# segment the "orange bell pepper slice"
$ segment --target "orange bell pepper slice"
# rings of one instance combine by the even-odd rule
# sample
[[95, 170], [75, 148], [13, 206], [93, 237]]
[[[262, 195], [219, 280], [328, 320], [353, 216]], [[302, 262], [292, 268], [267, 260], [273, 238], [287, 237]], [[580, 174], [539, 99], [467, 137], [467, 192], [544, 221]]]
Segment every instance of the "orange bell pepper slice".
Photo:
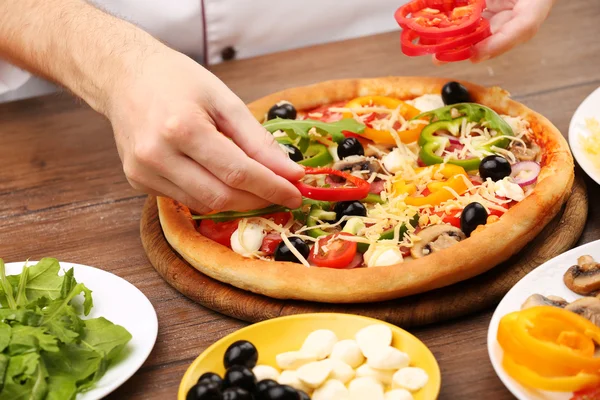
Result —
[[419, 168], [414, 171], [417, 175], [426, 170], [430, 170], [435, 179], [435, 175], [441, 174], [444, 180], [431, 182], [427, 186], [431, 194], [425, 196], [413, 196], [416, 191], [416, 186], [401, 179], [395, 181], [393, 187], [395, 194], [408, 193], [404, 201], [406, 204], [419, 207], [427, 205], [434, 206], [456, 197], [455, 194], [462, 195], [468, 190], [467, 182], [468, 176], [466, 172], [462, 167], [450, 164]]
[[[347, 103], [345, 108], [357, 109], [355, 112], [359, 115], [361, 113], [359, 109], [366, 106], [384, 107], [393, 110], [400, 108], [400, 115], [408, 120], [420, 114], [419, 110], [404, 102], [394, 98], [383, 96], [365, 96], [356, 98]], [[391, 132], [378, 130], [371, 127], [367, 126], [362, 136], [379, 144], [386, 144], [395, 145], [396, 142]], [[402, 131], [397, 131], [398, 136], [403, 143], [411, 143], [417, 141], [421, 132], [425, 125], [425, 123], [415, 128]], [[352, 113], [347, 112], [343, 114], [343, 118], [354, 118]]]

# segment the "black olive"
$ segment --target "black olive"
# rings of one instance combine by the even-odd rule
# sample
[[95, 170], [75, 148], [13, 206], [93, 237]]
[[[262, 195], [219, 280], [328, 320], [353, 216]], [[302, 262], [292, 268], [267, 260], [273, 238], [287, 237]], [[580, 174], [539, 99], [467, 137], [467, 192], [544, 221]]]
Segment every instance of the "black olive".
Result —
[[358, 140], [358, 138], [350, 137], [343, 140], [339, 145], [337, 149], [338, 158], [343, 159], [350, 156], [364, 156], [364, 149], [362, 145]]
[[257, 397], [257, 400], [262, 400], [263, 396], [269, 388], [276, 386], [279, 386], [279, 383], [274, 380], [270, 379], [265, 379], [260, 381], [259, 381], [256, 386], [255, 392], [254, 392]]
[[[287, 245], [283, 242], [281, 242], [276, 249], [275, 254], [275, 261], [283, 261], [300, 263], [296, 256], [291, 252]], [[289, 240], [294, 247], [304, 258], [308, 257], [310, 250], [308, 246], [305, 241], [297, 237], [290, 237]]]
[[300, 390], [297, 390], [297, 392], [299, 396], [300, 400], [311, 400], [309, 395], [305, 392]]
[[293, 388], [289, 386], [285, 385], [278, 385], [280, 386], [275, 386], [268, 389], [264, 394], [264, 400], [300, 400], [300, 397], [297, 391]]
[[365, 206], [359, 201], [347, 201], [343, 202], [339, 202], [335, 204], [334, 210], [336, 214], [336, 221], [338, 221], [344, 216], [363, 216], [363, 217], [367, 215], [367, 211]]
[[220, 384], [213, 382], [208, 382], [210, 383], [197, 384], [192, 387], [187, 393], [186, 400], [223, 400]]
[[205, 384], [213, 382], [222, 385], [222, 379], [218, 374], [211, 372], [206, 372], [208, 373], [204, 373], [198, 380], [197, 383], [201, 384]]
[[484, 206], [477, 202], [474, 202], [467, 205], [463, 210], [461, 216], [461, 229], [468, 238], [474, 230], [480, 225], [485, 225], [487, 221], [488, 214]]
[[226, 389], [223, 393], [223, 400], [253, 400], [253, 397], [251, 393], [241, 388], [235, 387], [237, 388], [232, 388]]
[[442, 91], [442, 98], [445, 105], [449, 105], [461, 103], [471, 102], [471, 97], [467, 89], [461, 84], [457, 82], [449, 82], [443, 86]]
[[268, 112], [267, 119], [270, 120], [277, 118], [288, 119], [296, 119], [297, 113], [296, 109], [292, 104], [288, 103], [280, 103], [271, 107]]
[[508, 160], [503, 157], [496, 155], [491, 155], [486, 157], [481, 161], [479, 169], [480, 176], [485, 180], [488, 178], [492, 179], [494, 182], [502, 180], [506, 177], [511, 175], [512, 171], [511, 165]]
[[227, 370], [234, 365], [238, 365], [245, 366], [251, 369], [255, 367], [258, 359], [258, 352], [255, 346], [251, 343], [244, 340], [234, 342], [234, 343], [229, 346], [224, 355], [224, 365]]
[[282, 146], [285, 146], [289, 151], [288, 150], [288, 155], [290, 159], [296, 162], [301, 162], [304, 158], [304, 157], [300, 150], [296, 147], [290, 144], [285, 144]]
[[248, 367], [239, 365], [234, 365], [227, 370], [225, 374], [223, 383], [225, 388], [239, 387], [246, 390], [250, 392], [254, 391], [257, 383], [257, 379], [253, 373]]

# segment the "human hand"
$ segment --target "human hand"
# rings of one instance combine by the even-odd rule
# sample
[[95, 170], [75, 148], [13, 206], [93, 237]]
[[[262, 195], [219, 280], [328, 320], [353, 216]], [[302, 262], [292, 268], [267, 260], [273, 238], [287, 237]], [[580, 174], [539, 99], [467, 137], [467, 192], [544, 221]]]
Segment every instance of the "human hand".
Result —
[[112, 124], [119, 153], [127, 179], [134, 188], [151, 194], [168, 196], [182, 202], [197, 212], [256, 209], [272, 204], [279, 204], [292, 208], [300, 207], [301, 195], [292, 183], [304, 175], [303, 169], [290, 160], [274, 139], [256, 120], [240, 99], [233, 93], [218, 78], [189, 58], [170, 49], [162, 47], [144, 60], [114, 86], [106, 113]]
[[487, 10], [483, 16], [489, 20], [491, 25], [492, 35], [475, 46], [475, 54], [470, 60], [474, 62], [481, 62], [491, 58], [496, 57], [508, 51], [517, 45], [521, 44], [530, 40], [537, 32], [549, 14], [555, 0], [487, 0]]

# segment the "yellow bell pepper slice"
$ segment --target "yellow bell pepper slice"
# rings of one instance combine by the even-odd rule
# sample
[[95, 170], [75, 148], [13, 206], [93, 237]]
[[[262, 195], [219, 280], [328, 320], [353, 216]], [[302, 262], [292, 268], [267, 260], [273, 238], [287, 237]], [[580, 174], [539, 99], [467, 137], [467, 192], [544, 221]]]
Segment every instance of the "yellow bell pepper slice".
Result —
[[[464, 168], [455, 165], [448, 164], [419, 168], [414, 171], [418, 175], [429, 169], [434, 180], [427, 185], [427, 187], [431, 193], [426, 196], [413, 196], [416, 191], [416, 186], [412, 183], [407, 183], [401, 179], [396, 180], [393, 185], [394, 192], [395, 196], [404, 193], [408, 194], [404, 201], [408, 205], [420, 207], [426, 205], [435, 206], [456, 197], [455, 194], [462, 195], [468, 190], [467, 182], [468, 176]], [[441, 174], [444, 180], [439, 181], [434, 179], [437, 174]]]
[[[383, 96], [364, 96], [352, 100], [346, 104], [346, 108], [358, 109], [367, 106], [376, 106], [383, 107], [394, 110], [400, 107], [400, 113], [406, 120], [411, 119], [420, 114], [419, 110], [404, 102], [394, 98]], [[395, 145], [396, 142], [391, 132], [378, 130], [367, 126], [362, 136], [379, 144], [386, 144]], [[398, 136], [403, 143], [411, 143], [416, 141], [425, 125], [423, 124], [415, 128], [397, 132]], [[343, 118], [353, 118], [353, 114], [348, 112], [343, 114]]]

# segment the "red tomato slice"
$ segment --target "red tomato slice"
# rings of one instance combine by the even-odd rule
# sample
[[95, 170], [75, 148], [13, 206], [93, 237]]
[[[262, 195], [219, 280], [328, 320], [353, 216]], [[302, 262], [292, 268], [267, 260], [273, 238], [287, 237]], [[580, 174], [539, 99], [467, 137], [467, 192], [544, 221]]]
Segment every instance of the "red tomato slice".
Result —
[[222, 245], [227, 247], [231, 247], [230, 241], [231, 237], [234, 232], [238, 227], [239, 223], [239, 219], [225, 222], [215, 222], [211, 220], [203, 220], [198, 228], [198, 232], [204, 236]]
[[263, 240], [260, 251], [270, 255], [274, 254], [278, 246], [282, 241], [281, 235], [275, 233], [267, 234]]
[[341, 233], [324, 237], [319, 240], [319, 248], [318, 252], [315, 252], [316, 245], [312, 247], [308, 260], [312, 264], [321, 267], [340, 269], [348, 267], [353, 260], [357, 252], [357, 243], [340, 239], [335, 239], [341, 235], [351, 235], [348, 233]]
[[330, 108], [340, 107], [345, 107], [346, 102], [337, 102], [335, 103], [318, 107], [314, 109], [310, 110], [305, 113], [304, 119], [309, 119], [318, 120], [329, 123], [338, 121], [343, 119], [343, 114], [329, 111]]
[[288, 223], [291, 218], [291, 213], [289, 212], [277, 212], [279, 213], [267, 214], [260, 217], [263, 218], [273, 220], [274, 223], [278, 225], [283, 226]]
[[596, 400], [600, 399], [600, 386], [596, 387], [594, 387], [586, 389], [584, 389], [574, 392], [573, 395], [570, 400]]

